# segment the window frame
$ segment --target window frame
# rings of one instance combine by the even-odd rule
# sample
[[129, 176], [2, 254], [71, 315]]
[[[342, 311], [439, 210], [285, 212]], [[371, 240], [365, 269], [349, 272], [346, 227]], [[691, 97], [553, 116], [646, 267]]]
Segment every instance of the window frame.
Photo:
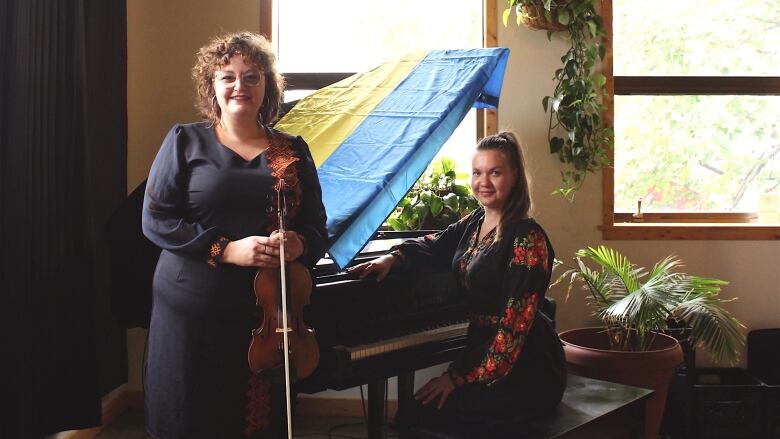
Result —
[[[285, 90], [315, 90], [327, 86], [352, 75], [357, 72], [325, 73], [308, 73], [286, 72], [284, 74], [287, 82]], [[497, 12], [495, 0], [482, 0], [483, 16], [483, 47], [497, 47]], [[477, 120], [476, 141], [488, 135], [497, 134], [497, 109], [477, 109], [476, 120]], [[276, 24], [273, 6], [274, 0], [260, 0], [260, 33], [271, 41]]]
[[[614, 169], [606, 166], [602, 171], [602, 238], [609, 240], [780, 240], [780, 225], [757, 223], [757, 214], [728, 212], [722, 213], [644, 213], [639, 215], [629, 212], [614, 212]], [[780, 77], [651, 76], [613, 76], [613, 0], [601, 0], [602, 14], [606, 33], [605, 40], [607, 55], [602, 64], [603, 72], [607, 79], [604, 100], [604, 124], [614, 130], [614, 95], [780, 95]], [[608, 150], [609, 163], [614, 163], [614, 150]]]

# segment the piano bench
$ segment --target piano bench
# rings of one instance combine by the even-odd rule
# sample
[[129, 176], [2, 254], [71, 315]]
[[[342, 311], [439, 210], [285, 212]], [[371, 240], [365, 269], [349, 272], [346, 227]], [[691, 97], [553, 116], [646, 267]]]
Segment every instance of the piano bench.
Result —
[[408, 437], [418, 439], [458, 439], [543, 438], [573, 439], [578, 438], [611, 438], [628, 433], [634, 438], [642, 438], [644, 427], [645, 404], [653, 392], [649, 390], [571, 375], [569, 375], [566, 389], [562, 401], [553, 413], [516, 421], [508, 421], [478, 428], [473, 425], [455, 423], [444, 426], [421, 426], [410, 428]]

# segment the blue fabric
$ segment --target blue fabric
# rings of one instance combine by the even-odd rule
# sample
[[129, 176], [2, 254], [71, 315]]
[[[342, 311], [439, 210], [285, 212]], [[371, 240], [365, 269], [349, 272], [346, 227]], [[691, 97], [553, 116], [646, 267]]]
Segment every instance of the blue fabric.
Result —
[[344, 268], [362, 248], [416, 181], [436, 154], [465, 116], [471, 107], [484, 108], [497, 104], [509, 51], [506, 47], [480, 49], [431, 51], [327, 159], [318, 169], [328, 219], [327, 226], [331, 244], [329, 254], [340, 268]]

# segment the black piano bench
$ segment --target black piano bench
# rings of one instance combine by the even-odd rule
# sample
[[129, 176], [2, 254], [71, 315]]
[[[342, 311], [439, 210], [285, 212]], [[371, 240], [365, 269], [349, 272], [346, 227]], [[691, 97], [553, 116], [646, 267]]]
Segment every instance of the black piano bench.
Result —
[[653, 392], [649, 390], [581, 377], [569, 375], [566, 389], [562, 401], [554, 412], [547, 415], [499, 423], [481, 428], [465, 424], [452, 424], [445, 426], [411, 428], [402, 438], [429, 439], [539, 439], [544, 438], [571, 439], [612, 438], [628, 433], [633, 438], [643, 437], [645, 404]]

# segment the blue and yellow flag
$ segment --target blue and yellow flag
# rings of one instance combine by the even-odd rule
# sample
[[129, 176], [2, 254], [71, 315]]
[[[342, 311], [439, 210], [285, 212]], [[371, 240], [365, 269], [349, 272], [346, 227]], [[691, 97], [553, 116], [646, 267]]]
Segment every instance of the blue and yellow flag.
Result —
[[362, 248], [424, 171], [430, 162], [471, 108], [493, 108], [497, 106], [509, 51], [506, 47], [463, 50], [443, 50], [412, 54], [398, 61], [384, 64], [370, 71], [357, 74], [317, 91], [303, 99], [275, 125], [278, 129], [304, 137], [310, 146], [322, 186], [330, 242], [329, 255], [340, 268], [344, 268]]

